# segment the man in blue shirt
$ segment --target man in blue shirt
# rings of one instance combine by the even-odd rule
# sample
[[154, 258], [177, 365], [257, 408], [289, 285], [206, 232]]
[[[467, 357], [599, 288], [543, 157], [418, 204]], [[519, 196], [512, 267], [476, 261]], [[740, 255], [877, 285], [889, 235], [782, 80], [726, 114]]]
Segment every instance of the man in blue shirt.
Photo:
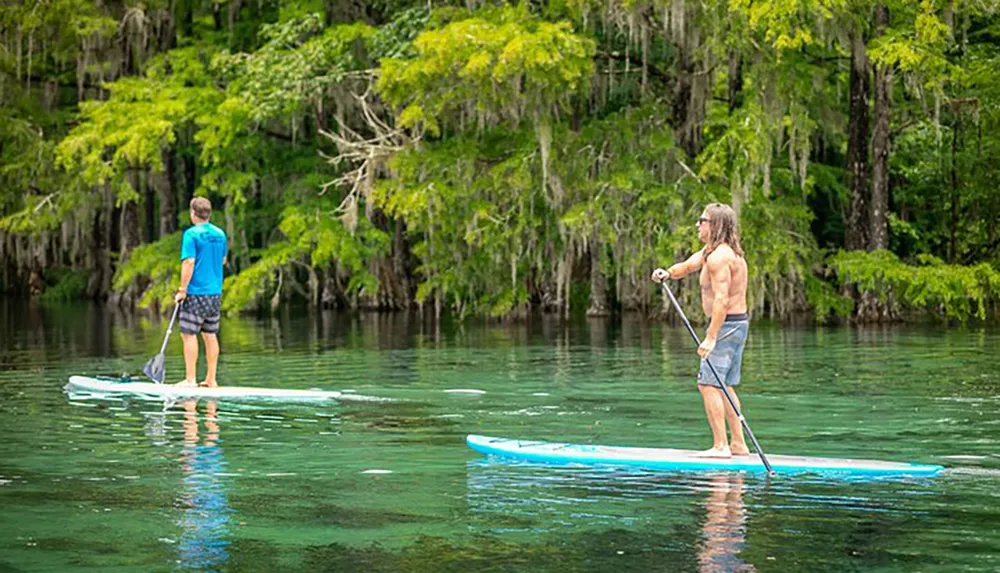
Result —
[[182, 305], [179, 315], [181, 335], [183, 343], [186, 372], [185, 379], [178, 384], [196, 386], [197, 364], [199, 350], [197, 334], [201, 333], [204, 341], [207, 363], [207, 374], [203, 386], [217, 387], [216, 375], [219, 347], [217, 335], [221, 310], [221, 300], [223, 277], [223, 267], [228, 248], [226, 235], [220, 228], [210, 223], [212, 208], [209, 199], [199, 197], [192, 200], [190, 206], [190, 217], [194, 226], [183, 232], [181, 258], [181, 283], [175, 298], [177, 304]]

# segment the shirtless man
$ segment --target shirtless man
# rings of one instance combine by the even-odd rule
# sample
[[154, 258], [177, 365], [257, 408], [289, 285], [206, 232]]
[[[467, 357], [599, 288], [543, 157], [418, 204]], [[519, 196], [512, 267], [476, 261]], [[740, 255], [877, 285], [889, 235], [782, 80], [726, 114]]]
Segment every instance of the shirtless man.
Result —
[[[708, 360], [726, 385], [737, 407], [742, 408], [734, 387], [740, 383], [742, 355], [747, 338], [749, 324], [746, 299], [747, 281], [747, 266], [740, 244], [736, 213], [727, 205], [715, 203], [708, 205], [697, 222], [698, 236], [705, 247], [683, 262], [675, 264], [667, 269], [657, 268], [652, 274], [652, 280], [659, 283], [666, 279], [679, 279], [700, 269], [700, 282], [703, 310], [711, 318], [708, 330], [697, 351], [702, 360], [698, 376], [698, 383], [713, 438], [713, 447], [699, 455], [706, 457], [728, 458], [734, 455], [747, 455], [749, 451], [744, 438], [741, 423], [708, 365]], [[727, 440], [726, 427], [727, 422], [732, 440]]]

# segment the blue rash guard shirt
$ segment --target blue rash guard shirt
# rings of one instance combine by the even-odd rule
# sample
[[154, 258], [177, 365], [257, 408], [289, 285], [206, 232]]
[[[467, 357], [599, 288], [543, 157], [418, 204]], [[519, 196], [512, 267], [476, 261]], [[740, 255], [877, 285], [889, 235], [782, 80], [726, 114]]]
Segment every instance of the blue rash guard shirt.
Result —
[[187, 295], [221, 295], [223, 280], [223, 262], [229, 249], [225, 233], [218, 227], [208, 222], [198, 224], [186, 230], [182, 238], [181, 261], [194, 257], [195, 262], [193, 274], [187, 289]]

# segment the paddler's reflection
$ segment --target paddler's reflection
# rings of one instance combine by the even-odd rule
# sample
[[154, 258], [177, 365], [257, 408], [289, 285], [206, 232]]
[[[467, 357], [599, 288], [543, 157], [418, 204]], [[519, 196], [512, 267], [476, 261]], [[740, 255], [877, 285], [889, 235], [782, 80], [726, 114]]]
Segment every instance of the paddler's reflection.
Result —
[[744, 562], [740, 554], [745, 546], [746, 532], [746, 513], [743, 497], [745, 487], [742, 474], [720, 474], [711, 477], [711, 491], [705, 502], [706, 519], [702, 529], [703, 538], [698, 557], [700, 571], [704, 573], [713, 573], [747, 571], [755, 571], [753, 565]]
[[184, 473], [176, 505], [184, 511], [178, 523], [182, 529], [178, 550], [179, 563], [185, 568], [202, 569], [215, 569], [228, 560], [228, 526], [232, 512], [228, 505], [223, 479], [226, 465], [220, 443], [220, 431], [217, 414], [217, 404], [211, 400], [206, 403], [204, 419], [206, 432], [203, 440], [199, 443], [200, 420], [196, 400], [189, 400], [182, 403], [185, 411], [183, 424], [184, 442], [180, 458]]

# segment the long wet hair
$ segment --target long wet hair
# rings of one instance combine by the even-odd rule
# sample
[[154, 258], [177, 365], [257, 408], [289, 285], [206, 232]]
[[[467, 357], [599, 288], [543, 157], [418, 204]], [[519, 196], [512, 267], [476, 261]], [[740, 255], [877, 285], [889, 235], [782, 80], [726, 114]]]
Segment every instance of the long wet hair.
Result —
[[705, 207], [705, 212], [710, 220], [711, 230], [711, 235], [705, 250], [706, 255], [714, 251], [719, 245], [724, 243], [730, 246], [736, 255], [743, 257], [743, 251], [740, 244], [739, 230], [737, 216], [734, 210], [728, 205], [717, 203], [711, 203]]

